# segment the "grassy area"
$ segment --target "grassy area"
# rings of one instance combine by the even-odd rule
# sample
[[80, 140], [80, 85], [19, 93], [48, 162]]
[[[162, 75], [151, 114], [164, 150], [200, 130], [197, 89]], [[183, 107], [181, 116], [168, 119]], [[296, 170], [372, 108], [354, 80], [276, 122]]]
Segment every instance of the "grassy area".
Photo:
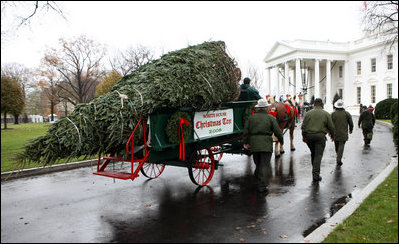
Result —
[[322, 243], [398, 243], [398, 168], [397, 166], [387, 179], [377, 187], [375, 191], [369, 195], [356, 211], [333, 231]]
[[380, 121], [391, 123], [392, 123], [390, 119], [377, 119]]
[[[1, 135], [1, 172], [3, 172], [21, 169], [22, 166], [18, 164], [12, 159], [15, 154], [22, 151], [23, 145], [29, 141], [29, 140], [45, 134], [50, 126], [50, 123], [22, 123], [17, 125], [11, 124], [7, 124], [8, 129], [4, 131], [4, 127], [2, 124]], [[43, 166], [32, 162], [22, 168], [31, 168]], [[84, 157], [72, 159], [72, 161], [79, 161], [84, 160]], [[65, 159], [57, 163], [66, 163]]]

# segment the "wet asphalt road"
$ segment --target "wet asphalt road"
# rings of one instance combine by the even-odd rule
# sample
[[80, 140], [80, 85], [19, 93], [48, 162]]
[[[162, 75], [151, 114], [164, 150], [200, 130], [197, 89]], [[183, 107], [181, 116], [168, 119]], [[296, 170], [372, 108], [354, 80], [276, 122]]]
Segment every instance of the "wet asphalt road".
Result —
[[[321, 169], [322, 181], [318, 184], [312, 184], [310, 157], [310, 151], [301, 140], [300, 125], [296, 128], [295, 137], [296, 151], [290, 153], [288, 142], [285, 146], [286, 153], [278, 159], [272, 158], [271, 167], [270, 194], [265, 197], [257, 193], [252, 186], [252, 175], [255, 168], [251, 157], [244, 155], [223, 155], [221, 162], [224, 166], [216, 170], [212, 181], [205, 187], [198, 187], [191, 182], [186, 168], [167, 166], [160, 177], [150, 181], [142, 175], [134, 181], [117, 180], [92, 174], [96, 166], [1, 182], [1, 242], [172, 242], [176, 243], [193, 242], [299, 242], [308, 234], [333, 214], [380, 173], [389, 163], [392, 156], [397, 155], [394, 146], [390, 129], [377, 123], [370, 149], [364, 149], [361, 129], [355, 127], [354, 131], [346, 145], [341, 169], [336, 169], [334, 145], [329, 139], [325, 148]], [[355, 125], [358, 117], [353, 116]], [[287, 132], [284, 140], [289, 140]]]

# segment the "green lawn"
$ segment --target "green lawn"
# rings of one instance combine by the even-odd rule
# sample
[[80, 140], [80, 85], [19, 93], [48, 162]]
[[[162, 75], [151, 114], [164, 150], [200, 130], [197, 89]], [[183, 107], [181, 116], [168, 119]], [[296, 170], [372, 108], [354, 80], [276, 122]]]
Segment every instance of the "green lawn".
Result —
[[[29, 140], [45, 134], [50, 126], [52, 124], [46, 123], [22, 123], [17, 125], [11, 124], [7, 124], [8, 130], [3, 130], [4, 126], [2, 123], [1, 132], [1, 172], [3, 172], [21, 169], [22, 166], [18, 164], [12, 159], [15, 153], [22, 151], [23, 145], [29, 141]], [[31, 168], [43, 166], [32, 162], [22, 168]], [[84, 157], [72, 159], [72, 161], [79, 161], [84, 160]], [[67, 162], [64, 160], [62, 160], [57, 164]]]
[[369, 195], [356, 211], [334, 230], [322, 243], [398, 243], [398, 167], [396, 167], [387, 179], [377, 187], [375, 191]]

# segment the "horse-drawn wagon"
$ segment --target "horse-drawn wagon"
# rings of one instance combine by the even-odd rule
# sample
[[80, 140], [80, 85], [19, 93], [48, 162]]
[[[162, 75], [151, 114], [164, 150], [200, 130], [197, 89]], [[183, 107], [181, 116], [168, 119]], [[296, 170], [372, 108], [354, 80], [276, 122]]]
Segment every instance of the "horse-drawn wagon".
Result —
[[[163, 171], [166, 165], [182, 167], [186, 167], [192, 182], [198, 185], [204, 186], [208, 184], [212, 178], [215, 170], [220, 166], [220, 158], [223, 153], [238, 154], [251, 154], [243, 147], [242, 136], [245, 121], [251, 112], [255, 101], [237, 101], [225, 103], [215, 110], [197, 111], [192, 107], [184, 107], [177, 109], [173, 109], [166, 107], [157, 107], [150, 115], [148, 119], [139, 119], [126, 144], [126, 157], [116, 157], [112, 155], [103, 158], [99, 155], [97, 171], [92, 174], [127, 180], [133, 180], [139, 176], [139, 172], [149, 178], [157, 178]], [[129, 172], [105, 170], [111, 161], [131, 163]], [[139, 129], [142, 134], [142, 145], [135, 145], [135, 131]]]

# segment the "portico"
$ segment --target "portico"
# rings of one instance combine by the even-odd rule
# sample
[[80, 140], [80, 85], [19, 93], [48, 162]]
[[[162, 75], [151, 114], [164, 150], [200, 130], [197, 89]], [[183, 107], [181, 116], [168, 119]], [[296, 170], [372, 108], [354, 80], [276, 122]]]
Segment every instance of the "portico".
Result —
[[[265, 59], [267, 72], [269, 74], [274, 74], [274, 79], [268, 79], [268, 91], [265, 93], [278, 97], [282, 95], [290, 94], [291, 96], [303, 93], [305, 101], [310, 102], [311, 98], [322, 98], [325, 104], [325, 109], [332, 110], [332, 101], [333, 97], [336, 92], [343, 96], [345, 91], [345, 77], [341, 77], [332, 84], [332, 69], [338, 69], [339, 65], [345, 65], [347, 59], [345, 54], [335, 51], [317, 50], [317, 42], [313, 42], [312, 50], [303, 46], [309, 43], [309, 41], [294, 41], [295, 46], [286, 42], [280, 41], [276, 43]], [[270, 78], [270, 75], [266, 76]]]

